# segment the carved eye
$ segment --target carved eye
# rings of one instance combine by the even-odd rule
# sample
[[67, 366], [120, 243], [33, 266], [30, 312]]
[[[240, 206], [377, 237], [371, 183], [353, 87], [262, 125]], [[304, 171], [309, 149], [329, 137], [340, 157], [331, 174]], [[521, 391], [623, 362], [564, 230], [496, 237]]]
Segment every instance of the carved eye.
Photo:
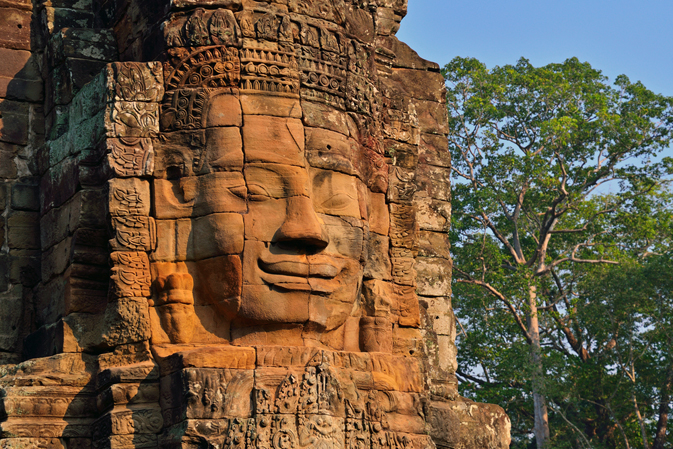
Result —
[[322, 204], [323, 209], [332, 211], [337, 212], [345, 209], [349, 207], [353, 202], [358, 200], [345, 193], [341, 192], [337, 192], [332, 195], [326, 200]]
[[247, 188], [243, 185], [243, 186], [230, 187], [229, 190], [231, 193], [237, 196], [242, 199], [246, 199], [248, 194]]
[[269, 199], [270, 195], [268, 191], [262, 186], [257, 184], [250, 184], [248, 187], [248, 200], [256, 202], [265, 201]]

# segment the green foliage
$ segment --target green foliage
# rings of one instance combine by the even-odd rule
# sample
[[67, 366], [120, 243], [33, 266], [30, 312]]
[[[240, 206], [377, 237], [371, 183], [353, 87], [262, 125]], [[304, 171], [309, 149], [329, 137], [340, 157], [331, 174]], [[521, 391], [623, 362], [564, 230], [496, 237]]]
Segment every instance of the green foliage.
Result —
[[536, 288], [544, 380], [543, 388], [550, 407], [551, 447], [604, 448], [643, 447], [641, 423], [652, 445], [664, 375], [673, 364], [671, 340], [666, 331], [673, 323], [673, 298], [671, 291], [673, 221], [672, 214], [673, 196], [667, 187], [673, 168], [673, 159], [662, 156], [670, 145], [673, 126], [673, 98], [658, 95], [620, 75], [612, 86], [600, 72], [574, 58], [537, 68], [522, 58], [517, 64], [490, 69], [473, 58], [456, 58], [442, 70], [447, 83], [451, 150], [454, 171], [452, 240], [454, 260], [454, 290], [456, 315], [465, 331], [459, 337], [459, 372], [463, 394], [477, 400], [497, 403], [505, 407], [513, 421], [514, 448], [531, 445], [533, 424], [531, 342], [528, 297], [531, 285]]

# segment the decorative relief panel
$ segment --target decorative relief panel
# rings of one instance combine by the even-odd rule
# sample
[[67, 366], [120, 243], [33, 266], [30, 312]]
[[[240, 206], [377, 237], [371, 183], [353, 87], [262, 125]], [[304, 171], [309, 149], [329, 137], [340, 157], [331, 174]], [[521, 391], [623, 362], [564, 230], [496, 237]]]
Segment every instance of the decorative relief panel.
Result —
[[149, 260], [146, 252], [113, 252], [110, 256], [112, 263], [112, 290], [116, 297], [146, 297], [150, 295], [150, 287], [151, 281]]
[[117, 177], [141, 177], [150, 175], [153, 171], [154, 167], [154, 155], [152, 141], [148, 138], [138, 138], [110, 138], [106, 140], [108, 155], [108, 163]]
[[204, 87], [211, 88], [239, 86], [241, 69], [238, 49], [233, 47], [215, 46], [208, 47], [186, 48], [173, 49], [169, 51], [171, 62], [167, 62], [164, 70], [167, 90]]

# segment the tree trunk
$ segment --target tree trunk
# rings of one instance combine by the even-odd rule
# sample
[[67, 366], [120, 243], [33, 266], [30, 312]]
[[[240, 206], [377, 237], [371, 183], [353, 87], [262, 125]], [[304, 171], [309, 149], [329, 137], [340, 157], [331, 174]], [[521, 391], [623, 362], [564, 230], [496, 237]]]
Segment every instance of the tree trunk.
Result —
[[632, 399], [637, 418], [640, 426], [641, 432], [641, 436], [643, 441], [643, 445], [644, 449], [649, 449], [647, 433], [645, 425], [644, 420], [640, 412], [635, 392], [634, 390], [632, 393]]
[[550, 437], [546, 399], [542, 393], [543, 379], [544, 374], [542, 365], [537, 304], [536, 286], [531, 285], [529, 288], [529, 309], [528, 330], [532, 340], [531, 347], [531, 357], [534, 371], [532, 384], [533, 388], [534, 408], [535, 425], [534, 432], [538, 449], [544, 449], [546, 446]]
[[668, 370], [667, 376], [661, 389], [659, 413], [659, 417], [657, 425], [656, 435], [653, 444], [652, 449], [664, 449], [666, 442], [666, 437], [667, 425], [669, 410], [669, 405], [671, 398], [670, 394], [673, 381], [673, 365]]

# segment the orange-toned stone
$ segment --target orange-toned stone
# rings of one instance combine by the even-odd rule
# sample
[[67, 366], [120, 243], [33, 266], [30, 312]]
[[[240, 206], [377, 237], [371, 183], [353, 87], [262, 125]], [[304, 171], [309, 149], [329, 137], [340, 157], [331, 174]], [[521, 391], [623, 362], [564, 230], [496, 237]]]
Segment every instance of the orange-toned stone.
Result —
[[350, 117], [342, 112], [325, 104], [316, 102], [302, 101], [303, 117], [303, 122], [308, 127], [323, 128], [347, 136], [350, 134], [350, 129], [355, 126]]
[[264, 199], [264, 197], [273, 198], [286, 198], [299, 195], [308, 197], [310, 195], [309, 178], [308, 174], [304, 168], [290, 165], [264, 163], [266, 164], [247, 164], [244, 171], [246, 183], [251, 202]]
[[356, 177], [337, 172], [317, 169], [312, 169], [311, 172], [312, 197], [316, 212], [338, 216], [348, 216], [360, 218], [361, 214], [359, 204], [358, 185], [358, 181]]
[[240, 127], [242, 124], [242, 119], [241, 106], [237, 95], [221, 94], [211, 97], [208, 103], [208, 109], [204, 113], [204, 125], [206, 128], [215, 127], [222, 127], [227, 126]]
[[388, 207], [384, 193], [371, 193], [369, 196], [369, 221], [370, 231], [383, 235], [388, 235], [390, 222]]
[[242, 169], [243, 165], [243, 160], [242, 141], [240, 129], [236, 127], [225, 127], [223, 128], [210, 128], [205, 131], [206, 147], [206, 162], [210, 170], [215, 171]]
[[325, 129], [319, 128], [306, 128], [306, 157], [311, 166], [328, 170], [332, 170], [352, 175], [361, 175], [361, 151], [356, 141], [347, 137], [346, 135]]
[[220, 368], [243, 369], [254, 369], [256, 356], [254, 348], [230, 346], [166, 345], [153, 345], [152, 351], [161, 369], [162, 375], [166, 375], [185, 368]]
[[245, 200], [246, 190], [242, 172], [219, 172], [205, 175], [188, 177], [172, 180], [154, 179], [154, 210], [158, 219], [175, 218], [197, 217], [214, 213], [235, 212], [243, 212], [247, 209]]
[[149, 182], [136, 178], [131, 178], [123, 179], [120, 178], [108, 180], [108, 187], [109, 191], [108, 198], [108, 210], [111, 215], [135, 215], [148, 216], [150, 212], [151, 199]]
[[370, 352], [381, 352], [388, 353], [392, 352], [393, 344], [393, 333], [392, 324], [388, 318], [382, 317], [362, 317], [360, 321], [360, 344], [363, 351]]
[[245, 117], [245, 123], [242, 129], [244, 152], [246, 162], [266, 162], [304, 166], [304, 127], [300, 120], [291, 118], [251, 115]]
[[285, 97], [264, 95], [246, 94], [240, 96], [241, 107], [244, 115], [258, 115], [297, 118], [302, 118], [302, 108], [298, 99]]

